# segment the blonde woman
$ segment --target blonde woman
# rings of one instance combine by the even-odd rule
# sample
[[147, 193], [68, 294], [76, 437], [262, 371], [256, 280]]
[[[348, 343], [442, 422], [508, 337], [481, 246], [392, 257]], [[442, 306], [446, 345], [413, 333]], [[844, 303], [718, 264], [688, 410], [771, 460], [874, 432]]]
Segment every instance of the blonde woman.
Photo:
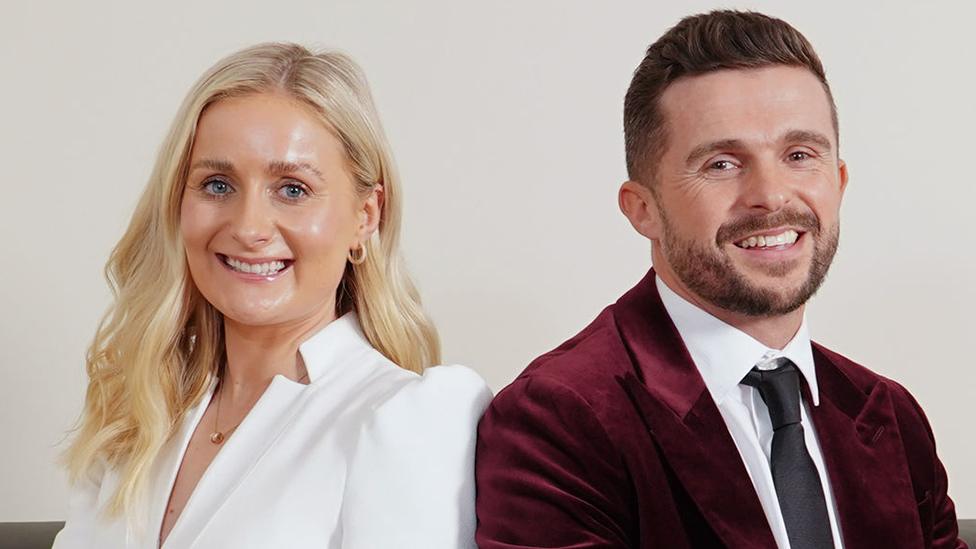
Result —
[[106, 270], [115, 291], [115, 305], [97, 332], [87, 362], [90, 383], [80, 427], [66, 457], [73, 484], [67, 524], [54, 543], [56, 548], [224, 547], [446, 548], [473, 547], [473, 455], [475, 426], [491, 395], [482, 379], [459, 365], [424, 369], [440, 361], [437, 337], [398, 258], [401, 189], [364, 77], [351, 59], [335, 53], [314, 53], [293, 44], [264, 44], [244, 50], [222, 60], [199, 80], [180, 108], [128, 230], [112, 254]]

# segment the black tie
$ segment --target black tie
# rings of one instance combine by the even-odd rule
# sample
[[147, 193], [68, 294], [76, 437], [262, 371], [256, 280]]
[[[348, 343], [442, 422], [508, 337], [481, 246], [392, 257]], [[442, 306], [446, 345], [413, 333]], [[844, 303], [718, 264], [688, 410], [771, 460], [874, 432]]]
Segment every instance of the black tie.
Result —
[[782, 357], [773, 360], [777, 367], [771, 370], [760, 370], [754, 367], [741, 382], [756, 388], [767, 406], [774, 432], [771, 445], [770, 462], [773, 480], [790, 543], [791, 549], [830, 549], [834, 547], [824, 494], [817, 469], [806, 448], [800, 412], [800, 401], [799, 372], [789, 359]]

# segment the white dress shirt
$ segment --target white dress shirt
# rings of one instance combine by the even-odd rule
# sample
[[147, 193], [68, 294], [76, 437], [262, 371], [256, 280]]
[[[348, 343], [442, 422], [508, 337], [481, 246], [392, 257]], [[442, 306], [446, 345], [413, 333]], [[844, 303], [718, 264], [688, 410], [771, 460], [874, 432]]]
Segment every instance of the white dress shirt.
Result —
[[[473, 548], [475, 523], [473, 469], [476, 425], [492, 394], [475, 372], [460, 366], [440, 366], [429, 369], [421, 376], [398, 367], [368, 344], [355, 314], [349, 313], [331, 323], [299, 347], [310, 378], [307, 386], [277, 375], [234, 433], [227, 439], [199, 481], [164, 544], [164, 549], [287, 548], [376, 549], [380, 548], [429, 549]], [[188, 414], [155, 461], [143, 514], [132, 521], [125, 517], [105, 518], [102, 513], [119, 480], [114, 469], [98, 471], [72, 488], [66, 525], [55, 540], [54, 549], [156, 548], [162, 518], [184, 451], [212, 396], [214, 382], [205, 396]]]
[[843, 549], [835, 502], [815, 429], [810, 417], [809, 405], [819, 406], [819, 396], [815, 366], [805, 316], [798, 332], [782, 350], [770, 349], [747, 334], [713, 316], [684, 299], [656, 277], [656, 284], [664, 306], [675, 325], [723, 418], [749, 475], [778, 546], [783, 549], [791, 548], [770, 469], [770, 454], [773, 432], [767, 408], [757, 390], [740, 382], [753, 367], [772, 358], [787, 357], [797, 366], [810, 391], [812, 404], [802, 400], [801, 418], [806, 446], [819, 474], [827, 502], [827, 509], [835, 548]]

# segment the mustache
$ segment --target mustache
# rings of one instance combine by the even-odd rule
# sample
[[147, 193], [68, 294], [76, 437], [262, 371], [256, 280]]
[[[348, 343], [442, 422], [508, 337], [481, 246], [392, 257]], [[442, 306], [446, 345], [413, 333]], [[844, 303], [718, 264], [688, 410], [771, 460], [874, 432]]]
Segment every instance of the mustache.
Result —
[[748, 235], [765, 230], [784, 226], [790, 226], [808, 232], [819, 233], [821, 228], [819, 220], [815, 215], [809, 212], [805, 213], [793, 210], [787, 210], [764, 215], [742, 217], [725, 223], [719, 227], [716, 237], [716, 243], [720, 245], [731, 243], [744, 239]]

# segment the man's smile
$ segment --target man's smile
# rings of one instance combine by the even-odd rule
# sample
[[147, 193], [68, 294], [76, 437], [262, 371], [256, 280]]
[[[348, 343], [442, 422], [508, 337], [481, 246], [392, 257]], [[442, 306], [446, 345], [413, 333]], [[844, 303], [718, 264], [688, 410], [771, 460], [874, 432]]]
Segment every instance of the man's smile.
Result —
[[757, 235], [750, 236], [735, 242], [736, 246], [743, 249], [758, 248], [762, 249], [769, 248], [785, 249], [792, 246], [804, 232], [788, 229], [777, 232], [769, 232]]

